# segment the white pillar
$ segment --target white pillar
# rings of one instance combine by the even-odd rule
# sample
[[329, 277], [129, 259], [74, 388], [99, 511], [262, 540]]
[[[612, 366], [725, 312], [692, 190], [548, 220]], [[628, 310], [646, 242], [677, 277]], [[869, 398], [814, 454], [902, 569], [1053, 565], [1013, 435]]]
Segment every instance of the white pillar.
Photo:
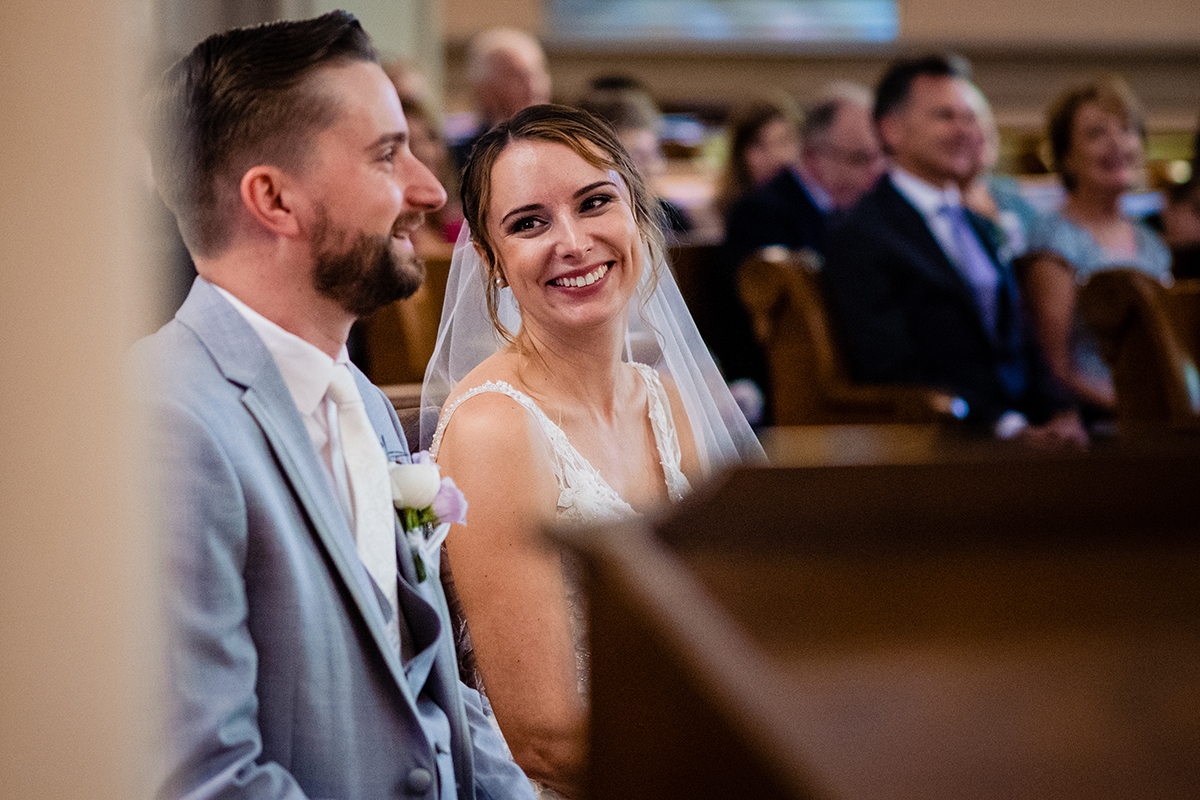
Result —
[[4, 797], [127, 800], [148, 794], [148, 753], [155, 727], [154, 547], [138, 513], [144, 505], [131, 464], [131, 426], [120, 372], [124, 351], [144, 326], [140, 305], [148, 282], [136, 256], [130, 185], [134, 177], [129, 109], [141, 40], [149, 26], [149, 7], [134, 0], [47, 0], [6, 4], [0, 39], [0, 266], [0, 521], [0, 792]]

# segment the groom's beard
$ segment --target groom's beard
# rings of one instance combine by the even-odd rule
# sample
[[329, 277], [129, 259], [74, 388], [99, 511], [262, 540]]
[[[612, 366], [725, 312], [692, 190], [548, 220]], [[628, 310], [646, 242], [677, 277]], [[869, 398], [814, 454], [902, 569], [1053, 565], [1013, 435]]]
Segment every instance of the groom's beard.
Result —
[[[313, 237], [315, 251], [314, 286], [321, 294], [338, 302], [346, 311], [360, 318], [391, 302], [409, 297], [419, 288], [425, 277], [424, 262], [413, 254], [397, 254], [392, 247], [392, 235], [373, 235], [362, 232], [348, 234], [345, 230], [333, 232], [327, 212], [321, 208]], [[348, 247], [336, 249], [331, 240], [343, 242], [350, 238]], [[396, 221], [399, 226], [411, 220], [405, 215]]]

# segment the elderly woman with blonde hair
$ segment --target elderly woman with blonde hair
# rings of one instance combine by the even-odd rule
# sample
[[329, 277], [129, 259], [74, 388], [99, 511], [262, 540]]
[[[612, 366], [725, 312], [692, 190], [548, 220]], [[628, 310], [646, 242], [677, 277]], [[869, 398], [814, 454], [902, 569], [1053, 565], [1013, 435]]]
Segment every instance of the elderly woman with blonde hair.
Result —
[[1047, 134], [1054, 162], [1066, 190], [1066, 202], [1060, 210], [1045, 217], [1030, 239], [1030, 262], [1022, 281], [1039, 340], [1052, 372], [1081, 400], [1085, 422], [1100, 422], [1111, 416], [1115, 406], [1115, 394], [1108, 369], [1077, 312], [1077, 289], [1096, 271], [1118, 267], [1138, 268], [1164, 281], [1170, 281], [1170, 253], [1158, 236], [1146, 225], [1123, 213], [1121, 196], [1136, 186], [1142, 177], [1145, 131], [1141, 108], [1125, 82], [1114, 75], [1068, 91], [1055, 102], [1049, 113]]

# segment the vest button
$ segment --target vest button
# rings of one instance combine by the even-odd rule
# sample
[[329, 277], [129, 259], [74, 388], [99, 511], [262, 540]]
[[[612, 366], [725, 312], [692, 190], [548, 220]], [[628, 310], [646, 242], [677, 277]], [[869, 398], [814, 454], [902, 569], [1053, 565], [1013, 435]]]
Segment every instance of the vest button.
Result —
[[430, 771], [422, 768], [415, 768], [408, 773], [405, 782], [405, 791], [411, 795], [420, 795], [425, 793], [429, 790], [433, 783], [433, 777]]

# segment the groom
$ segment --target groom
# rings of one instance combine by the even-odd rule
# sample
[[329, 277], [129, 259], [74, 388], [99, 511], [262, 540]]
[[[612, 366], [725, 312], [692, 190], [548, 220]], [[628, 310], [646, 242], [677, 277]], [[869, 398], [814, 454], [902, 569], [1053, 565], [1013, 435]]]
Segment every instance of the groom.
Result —
[[406, 118], [366, 34], [351, 15], [336, 11], [321, 18], [232, 31], [209, 38], [165, 75], [148, 108], [156, 181], [177, 220], [200, 276], [173, 322], [135, 346], [133, 363], [156, 422], [167, 581], [169, 760], [161, 797], [328, 798], [532, 798], [530, 786], [481, 712], [479, 696], [459, 683], [446, 605], [435, 573], [420, 581], [390, 505], [384, 461], [408, 460], [405, 440], [388, 401], [347, 359], [345, 342], [354, 319], [416, 290], [424, 276], [409, 235], [447, 195], [408, 149]]

